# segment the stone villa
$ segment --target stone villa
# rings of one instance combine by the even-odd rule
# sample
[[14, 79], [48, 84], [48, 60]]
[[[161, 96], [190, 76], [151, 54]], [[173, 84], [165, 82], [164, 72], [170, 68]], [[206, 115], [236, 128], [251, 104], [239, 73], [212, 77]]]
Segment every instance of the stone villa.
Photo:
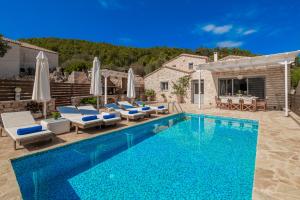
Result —
[[[218, 55], [215, 53], [213, 62], [208, 62], [208, 57], [188, 54], [182, 54], [163, 64], [161, 68], [145, 76], [145, 89], [153, 89], [156, 93], [156, 100], [163, 101], [162, 93], [165, 95], [168, 101], [176, 100], [176, 96], [172, 92], [172, 85], [181, 77], [186, 76], [190, 76], [190, 84], [187, 92], [187, 96], [183, 99], [186, 103], [197, 104], [207, 106], [215, 106], [215, 96], [226, 96], [239, 95], [252, 96], [261, 99], [265, 99], [269, 109], [282, 109], [286, 106], [285, 101], [290, 89], [290, 68], [296, 57], [300, 51], [291, 52], [264, 56], [249, 57], [235, 56], [228, 56], [222, 59], [218, 60]], [[201, 86], [199, 89], [199, 80], [201, 80]]]

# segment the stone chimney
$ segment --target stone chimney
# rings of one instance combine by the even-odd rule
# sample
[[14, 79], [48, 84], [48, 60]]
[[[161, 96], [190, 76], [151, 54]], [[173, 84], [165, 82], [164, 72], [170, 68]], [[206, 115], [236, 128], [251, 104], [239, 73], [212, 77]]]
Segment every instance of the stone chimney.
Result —
[[218, 52], [214, 52], [214, 62], [217, 62], [218, 60]]

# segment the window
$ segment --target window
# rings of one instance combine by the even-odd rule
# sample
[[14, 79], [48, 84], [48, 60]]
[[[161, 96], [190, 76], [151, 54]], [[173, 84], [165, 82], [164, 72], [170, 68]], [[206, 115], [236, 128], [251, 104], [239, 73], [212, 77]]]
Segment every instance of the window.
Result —
[[248, 78], [248, 95], [259, 97], [259, 98], [264, 99], [265, 97], [265, 78], [263, 77], [257, 77], [255, 78]]
[[160, 85], [161, 91], [168, 91], [168, 82], [160, 82]]
[[189, 63], [188, 66], [189, 70], [192, 70], [193, 68], [193, 63]]
[[224, 79], [219, 79], [219, 95], [221, 96], [242, 95], [246, 95], [260, 97], [258, 98], [264, 99], [265, 97], [265, 78], [263, 77], [248, 77], [250, 78], [236, 79], [238, 78]]
[[220, 80], [219, 81], [219, 95], [222, 96], [226, 96], [230, 95], [228, 96], [232, 95], [232, 79], [222, 79]]
[[239, 94], [237, 95], [247, 95], [247, 79], [233, 79], [234, 84], [233, 85], [233, 94], [235, 95]]

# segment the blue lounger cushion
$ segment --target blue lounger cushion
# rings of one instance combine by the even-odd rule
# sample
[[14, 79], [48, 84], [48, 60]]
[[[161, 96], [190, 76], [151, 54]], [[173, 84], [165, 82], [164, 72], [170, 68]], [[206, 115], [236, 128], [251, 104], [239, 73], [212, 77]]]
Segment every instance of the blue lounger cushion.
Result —
[[150, 110], [150, 107], [142, 107], [142, 109], [143, 111]]
[[103, 119], [111, 119], [116, 117], [116, 115], [114, 114], [105, 114], [107, 115], [103, 115]]
[[41, 125], [37, 125], [35, 126], [28, 127], [24, 128], [21, 128], [17, 129], [17, 135], [24, 135], [33, 133], [42, 131], [42, 127]]
[[128, 105], [123, 105], [121, 106], [125, 109], [129, 109], [134, 108], [134, 106]]
[[121, 108], [116, 104], [114, 103], [109, 103], [111, 104], [106, 104], [105, 107], [110, 108], [117, 110]]
[[130, 109], [129, 114], [134, 114], [138, 113], [138, 110], [131, 110]]
[[135, 101], [136, 104], [140, 106], [142, 106], [144, 103], [141, 101]]
[[92, 115], [90, 116], [86, 116], [82, 117], [82, 121], [89, 121], [98, 119], [96, 115]]
[[158, 109], [162, 109], [166, 107], [162, 105], [163, 106], [158, 106]]

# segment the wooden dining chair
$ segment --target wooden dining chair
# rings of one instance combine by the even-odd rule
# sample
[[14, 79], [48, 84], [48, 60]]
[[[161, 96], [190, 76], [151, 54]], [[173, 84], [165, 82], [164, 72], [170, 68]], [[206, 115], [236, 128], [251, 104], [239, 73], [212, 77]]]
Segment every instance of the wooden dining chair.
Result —
[[223, 98], [221, 98], [220, 103], [221, 101], [220, 106], [220, 108], [223, 109], [229, 109], [230, 107], [229, 99]]
[[230, 99], [230, 110], [242, 110], [242, 104], [241, 99], [237, 98], [232, 98], [234, 99]]
[[254, 99], [242, 99], [242, 110], [245, 111], [249, 111], [253, 112], [256, 111], [256, 100]]
[[256, 103], [256, 109], [259, 110], [266, 111], [267, 109], [267, 103], [266, 99], [259, 99], [261, 100], [257, 100]]

